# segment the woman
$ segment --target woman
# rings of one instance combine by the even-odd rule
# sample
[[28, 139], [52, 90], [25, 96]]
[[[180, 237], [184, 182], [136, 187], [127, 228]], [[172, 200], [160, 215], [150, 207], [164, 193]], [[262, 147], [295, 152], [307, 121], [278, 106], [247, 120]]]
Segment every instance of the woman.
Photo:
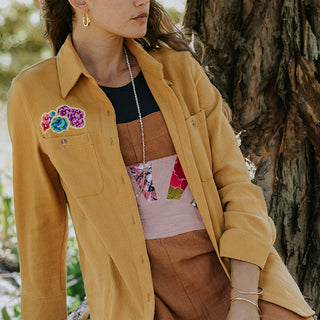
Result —
[[257, 320], [261, 311], [263, 319], [310, 319], [312, 312], [272, 246], [275, 236], [273, 223], [269, 220], [260, 190], [250, 182], [246, 167], [231, 128], [223, 115], [221, 97], [211, 84], [183, 41], [173, 30], [163, 11], [155, 1], [141, 0], [45, 0], [44, 5], [47, 32], [56, 56], [24, 71], [14, 81], [9, 95], [8, 120], [13, 147], [15, 207], [21, 265], [22, 287], [22, 317], [27, 320], [50, 319], [66, 319], [65, 292], [66, 273], [65, 264], [68, 205], [78, 239], [81, 264], [92, 320], [182, 319]]

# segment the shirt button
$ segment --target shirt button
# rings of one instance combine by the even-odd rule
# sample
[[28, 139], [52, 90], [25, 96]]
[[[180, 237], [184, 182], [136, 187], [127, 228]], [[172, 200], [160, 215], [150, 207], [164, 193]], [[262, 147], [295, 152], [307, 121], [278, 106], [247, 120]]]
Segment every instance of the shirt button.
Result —
[[193, 120], [191, 122], [194, 127], [196, 123], [196, 122], [197, 121]]
[[62, 139], [61, 142], [62, 145], [66, 145], [67, 144], [67, 140], [66, 139]]

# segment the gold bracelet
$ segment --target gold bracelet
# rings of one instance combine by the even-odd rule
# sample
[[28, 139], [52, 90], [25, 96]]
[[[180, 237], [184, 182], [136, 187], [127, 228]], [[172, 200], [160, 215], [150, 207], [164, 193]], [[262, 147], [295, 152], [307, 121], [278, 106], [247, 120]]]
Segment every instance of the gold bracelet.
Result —
[[264, 291], [263, 290], [262, 288], [258, 288], [258, 292], [244, 292], [237, 289], [233, 287], [232, 288], [233, 290], [241, 294], [250, 295], [259, 295], [257, 296], [261, 295], [262, 296]]
[[239, 301], [244, 301], [249, 303], [253, 305], [254, 305], [257, 310], [259, 314], [260, 315], [261, 315], [261, 311], [258, 305], [252, 301], [251, 300], [239, 297], [235, 298], [234, 298], [230, 300], [230, 305], [232, 302]]

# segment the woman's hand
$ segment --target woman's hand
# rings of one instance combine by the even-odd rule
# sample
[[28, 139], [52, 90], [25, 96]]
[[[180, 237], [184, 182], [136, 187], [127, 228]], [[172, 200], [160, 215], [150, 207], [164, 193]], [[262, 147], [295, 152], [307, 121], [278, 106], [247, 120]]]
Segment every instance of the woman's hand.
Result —
[[226, 320], [259, 320], [260, 316], [258, 311], [256, 307], [245, 301], [235, 301], [231, 303], [229, 311]]

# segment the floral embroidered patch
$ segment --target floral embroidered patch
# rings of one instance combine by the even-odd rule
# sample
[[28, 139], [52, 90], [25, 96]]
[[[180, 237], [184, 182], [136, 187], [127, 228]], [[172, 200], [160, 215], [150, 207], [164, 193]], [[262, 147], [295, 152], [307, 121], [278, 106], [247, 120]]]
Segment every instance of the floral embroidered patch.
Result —
[[157, 200], [157, 196], [155, 190], [152, 178], [152, 168], [151, 161], [146, 162], [145, 176], [145, 180], [143, 182], [143, 163], [134, 164], [129, 166], [131, 172], [137, 183], [140, 191], [143, 186], [142, 192], [144, 195], [147, 201], [149, 202]]
[[79, 108], [71, 108], [66, 105], [64, 105], [57, 108], [56, 111], [52, 111], [45, 113], [41, 117], [41, 126], [44, 132], [50, 129], [55, 132], [60, 133], [70, 128], [80, 129], [85, 127], [85, 119], [86, 115], [84, 111]]
[[168, 192], [167, 199], [174, 199], [178, 200], [180, 199], [183, 192], [187, 186], [188, 184], [187, 180], [184, 173], [178, 157], [177, 158], [175, 162], [174, 167], [172, 174], [169, 188]]

